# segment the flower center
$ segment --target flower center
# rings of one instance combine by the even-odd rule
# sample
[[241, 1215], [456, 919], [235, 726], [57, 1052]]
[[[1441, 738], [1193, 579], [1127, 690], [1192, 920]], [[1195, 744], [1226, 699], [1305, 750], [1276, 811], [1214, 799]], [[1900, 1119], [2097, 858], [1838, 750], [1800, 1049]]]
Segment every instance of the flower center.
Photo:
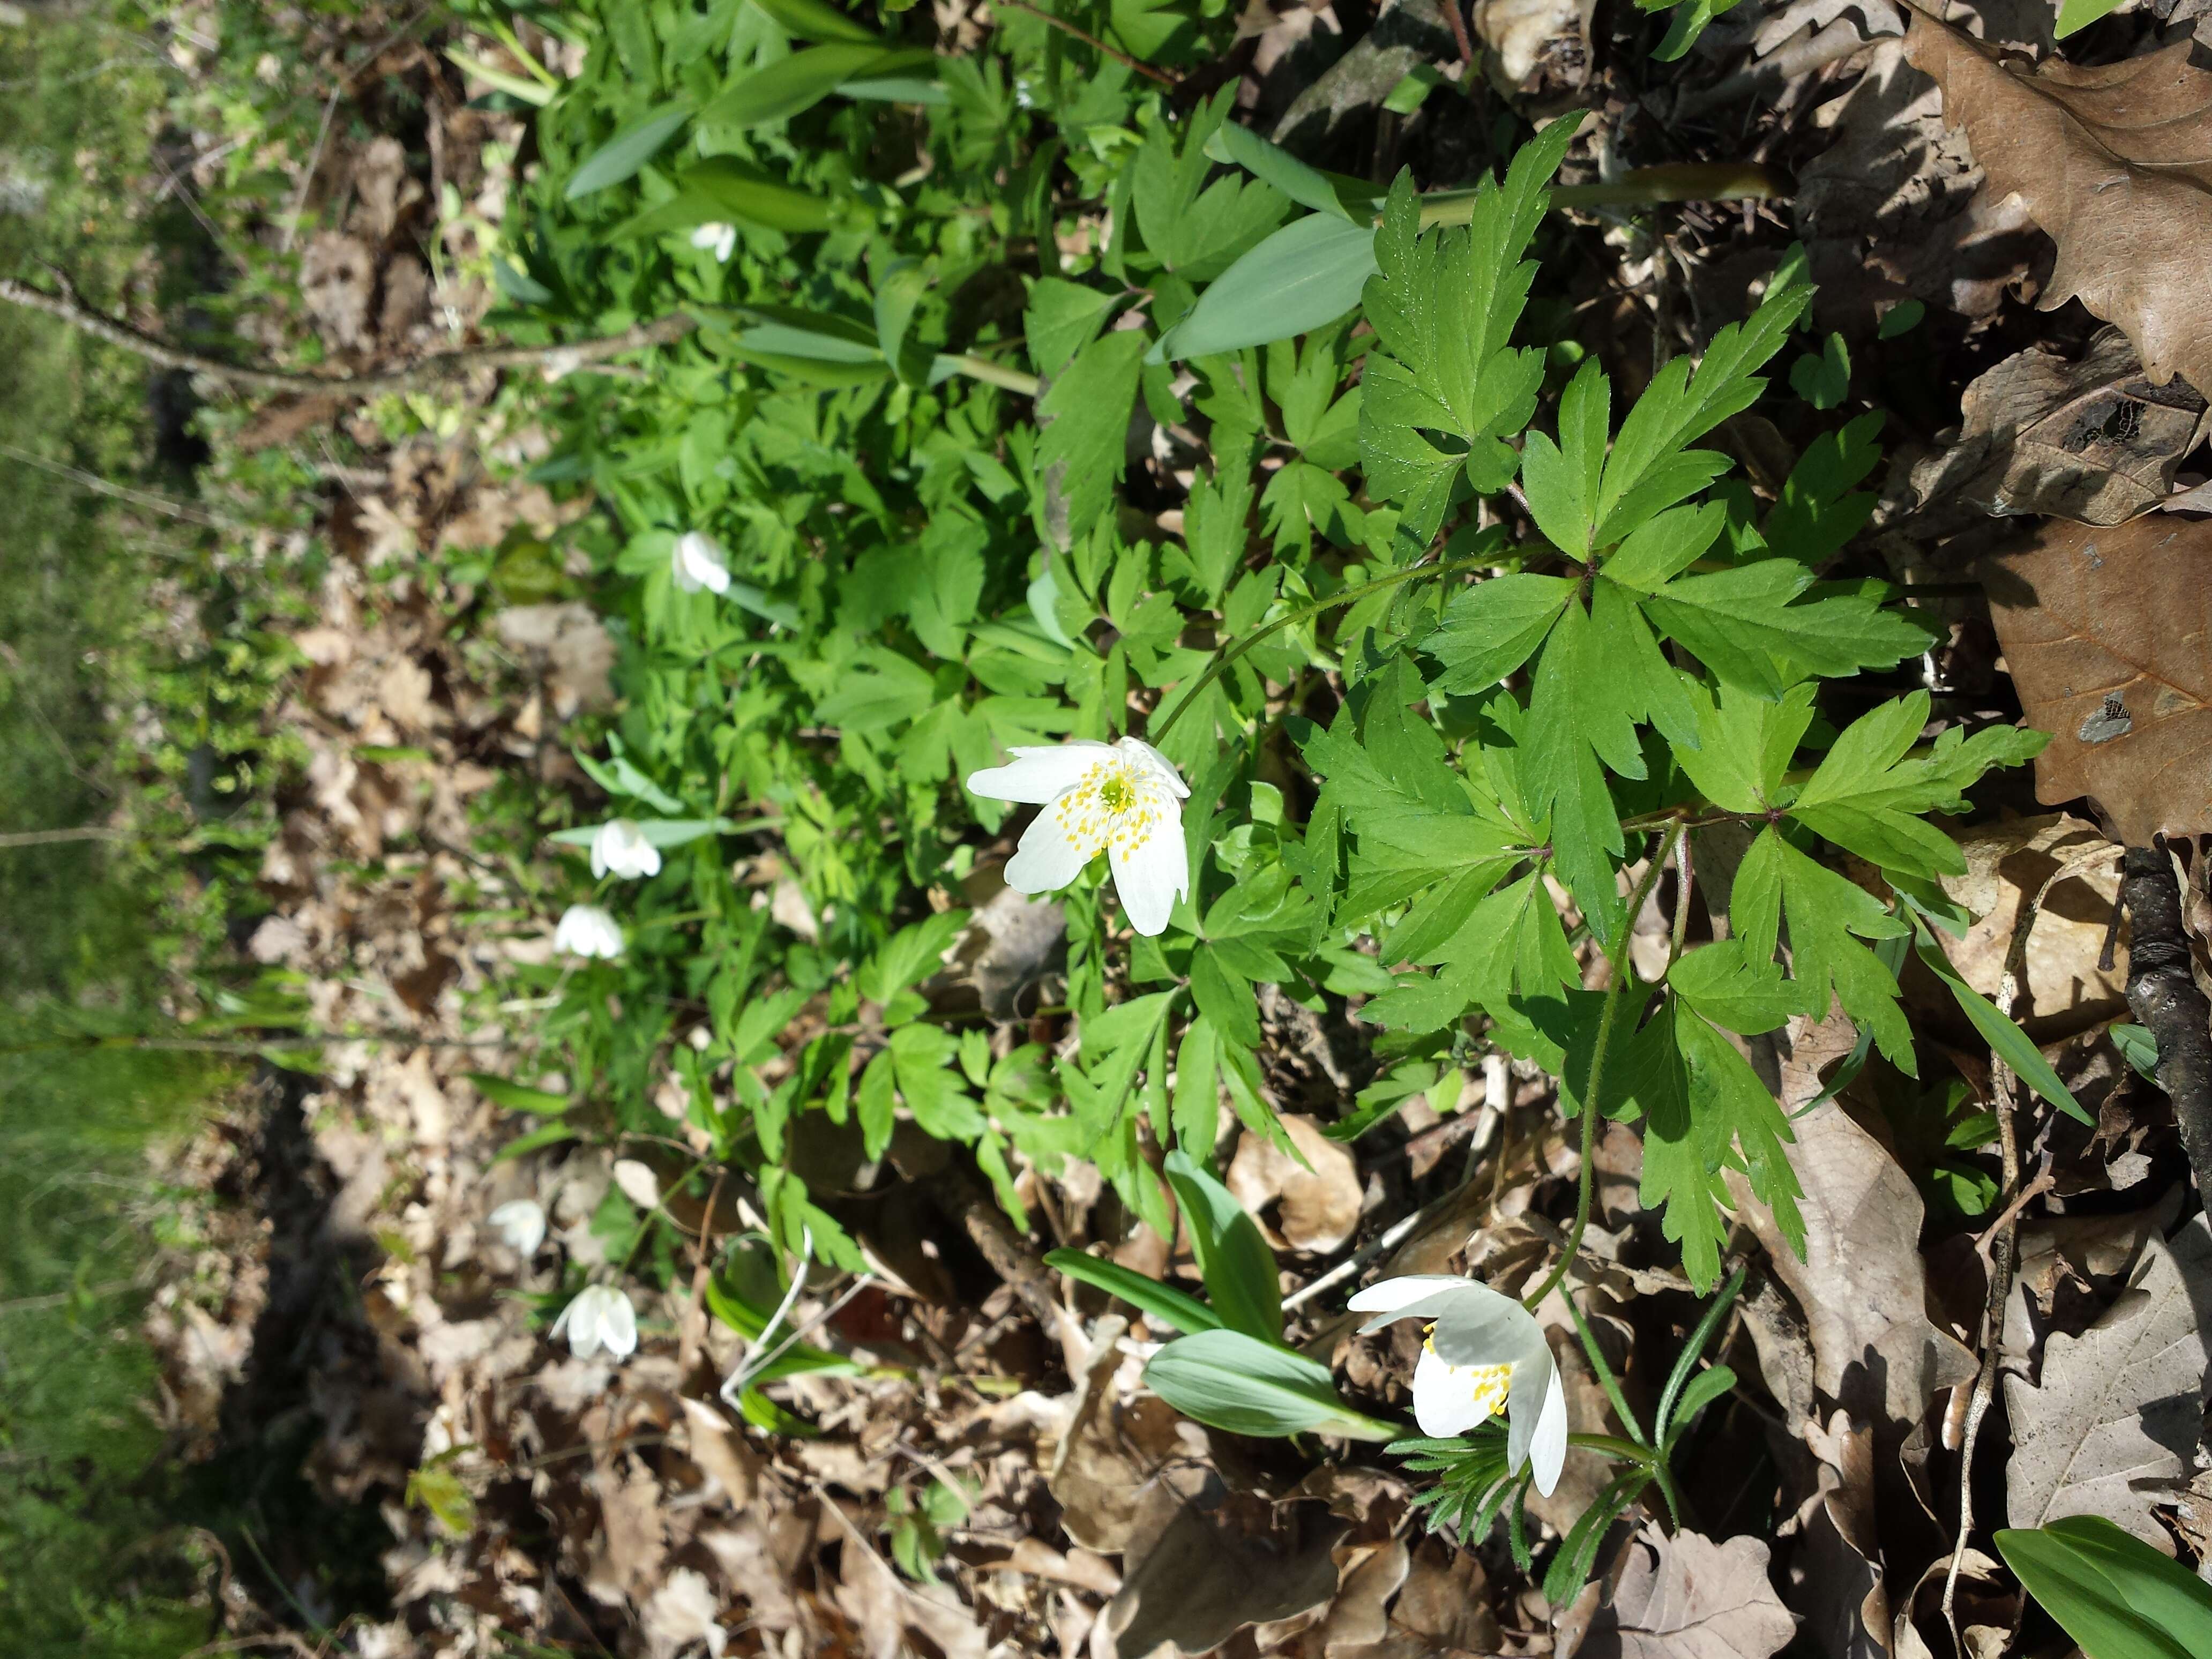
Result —
[[1161, 817], [1159, 797], [1163, 792], [1118, 755], [1094, 763], [1074, 786], [1058, 797], [1052, 807], [1068, 841], [1089, 856], [1110, 847], [1127, 854], [1147, 837]]
[[[1446, 1367], [1455, 1382], [1466, 1388], [1470, 1402], [1480, 1406], [1488, 1414], [1495, 1415], [1504, 1412], [1510, 1392], [1512, 1367], [1504, 1364], [1454, 1365], [1446, 1363]], [[1435, 1352], [1432, 1335], [1425, 1336], [1424, 1346], [1431, 1353]], [[1432, 1333], [1433, 1324], [1425, 1328]]]

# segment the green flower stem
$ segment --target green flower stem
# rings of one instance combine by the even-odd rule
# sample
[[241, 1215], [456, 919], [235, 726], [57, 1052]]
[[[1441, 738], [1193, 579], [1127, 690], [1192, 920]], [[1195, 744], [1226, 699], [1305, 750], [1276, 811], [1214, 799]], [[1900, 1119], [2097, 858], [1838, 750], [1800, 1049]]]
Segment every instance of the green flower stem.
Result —
[[1628, 955], [1635, 917], [1639, 914], [1682, 830], [1679, 824], [1670, 828], [1630, 900], [1620, 939], [1609, 956], [1613, 970], [1603, 1005], [1582, 1103], [1580, 1142], [1582, 1156], [1576, 1218], [1554, 1268], [1535, 1291], [1523, 1299], [1523, 1306], [1533, 1311], [1564, 1281], [1577, 1254], [1589, 1219], [1593, 1200], [1594, 1145], [1607, 1060], [1633, 975]]
[[969, 354], [945, 354], [939, 358], [939, 362], [971, 378], [1013, 392], [1021, 396], [1035, 398], [1041, 391], [1042, 382], [1037, 376]]
[[1227, 668], [1276, 632], [1420, 576], [1443, 576], [1476, 568], [1495, 567], [1498, 558], [1492, 553], [1434, 564], [1416, 564], [1307, 604], [1257, 628], [1231, 645], [1219, 649], [1207, 668], [1170, 710], [1156, 728], [1146, 732], [1147, 740], [1156, 743], [1164, 738], [1186, 710]]

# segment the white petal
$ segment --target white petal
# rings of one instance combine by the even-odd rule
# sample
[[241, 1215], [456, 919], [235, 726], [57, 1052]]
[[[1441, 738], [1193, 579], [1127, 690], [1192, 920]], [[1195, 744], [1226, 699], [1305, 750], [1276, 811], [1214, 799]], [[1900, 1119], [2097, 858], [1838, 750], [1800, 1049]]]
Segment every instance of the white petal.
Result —
[[1473, 1281], [1454, 1275], [1408, 1275], [1382, 1280], [1358, 1291], [1346, 1304], [1350, 1310], [1360, 1312], [1393, 1312], [1443, 1291], [1457, 1288]]
[[724, 228], [720, 223], [710, 222], [696, 226], [690, 234], [690, 240], [692, 246], [702, 250], [713, 246], [719, 239]]
[[637, 1159], [616, 1159], [611, 1172], [614, 1183], [633, 1201], [643, 1208], [653, 1209], [659, 1205], [661, 1195], [659, 1182], [653, 1169]]
[[1416, 1367], [1411, 1391], [1416, 1419], [1424, 1435], [1437, 1438], [1449, 1438], [1466, 1433], [1488, 1419], [1492, 1412], [1489, 1405], [1477, 1399], [1466, 1373], [1444, 1363], [1434, 1352], [1425, 1346]]
[[544, 1241], [548, 1226], [543, 1207], [532, 1200], [514, 1200], [499, 1206], [489, 1213], [487, 1220], [503, 1242], [526, 1259], [533, 1255]]
[[1567, 1448], [1569, 1430], [1566, 1403], [1556, 1365], [1551, 1368], [1544, 1401], [1529, 1449], [1536, 1485], [1541, 1494], [1549, 1497], [1556, 1487]]
[[1563, 1439], [1559, 1455], [1564, 1455], [1565, 1403], [1553, 1358], [1547, 1342], [1539, 1354], [1515, 1364], [1507, 1408], [1509, 1415], [1508, 1469], [1516, 1473], [1523, 1467], [1540, 1429], [1548, 1426], [1552, 1395], [1558, 1395], [1560, 1420], [1556, 1433]]
[[1024, 894], [1036, 894], [1057, 890], [1073, 881], [1089, 862], [1091, 853], [1070, 842], [1057, 814], [1048, 808], [1036, 816], [1023, 836], [1015, 856], [1007, 864], [1002, 874], [1009, 887]]
[[567, 908], [556, 926], [554, 939], [555, 949], [589, 958], [611, 959], [620, 957], [625, 945], [621, 928], [611, 915], [600, 906], [578, 903]]
[[707, 589], [719, 595], [727, 592], [731, 580], [725, 554], [717, 542], [696, 530], [679, 537], [672, 553], [672, 573], [678, 587], [688, 592]]
[[618, 1359], [626, 1359], [638, 1346], [635, 1310], [628, 1297], [620, 1291], [609, 1289], [605, 1291], [608, 1301], [602, 1304], [599, 1336], [603, 1346]]
[[596, 877], [611, 873], [623, 878], [656, 875], [661, 867], [660, 854], [644, 836], [634, 821], [618, 817], [600, 825], [591, 845], [592, 867]]
[[734, 225], [726, 224], [720, 227], [720, 233], [715, 241], [715, 253], [718, 262], [726, 264], [732, 256], [737, 240], [737, 230]]
[[1158, 750], [1139, 738], [1124, 737], [1115, 745], [1128, 758], [1139, 762], [1148, 770], [1156, 775], [1177, 799], [1188, 798], [1189, 791], [1175, 764]]
[[1521, 1364], [1539, 1359], [1548, 1364], [1549, 1352], [1540, 1324], [1518, 1302], [1477, 1281], [1468, 1280], [1466, 1291], [1437, 1315], [1432, 1340], [1440, 1355], [1450, 1364]]
[[1164, 930], [1176, 900], [1188, 890], [1188, 859], [1178, 805], [1171, 800], [1151, 834], [1126, 853], [1118, 843], [1109, 848], [1109, 860], [1123, 907], [1133, 928], [1140, 934], [1156, 936]]
[[1006, 766], [979, 770], [969, 775], [965, 784], [971, 793], [986, 798], [1042, 805], [1078, 782], [1089, 768], [1112, 751], [1109, 744], [1077, 738], [1063, 744], [1045, 746], [1017, 746], [1010, 751], [1016, 758]]

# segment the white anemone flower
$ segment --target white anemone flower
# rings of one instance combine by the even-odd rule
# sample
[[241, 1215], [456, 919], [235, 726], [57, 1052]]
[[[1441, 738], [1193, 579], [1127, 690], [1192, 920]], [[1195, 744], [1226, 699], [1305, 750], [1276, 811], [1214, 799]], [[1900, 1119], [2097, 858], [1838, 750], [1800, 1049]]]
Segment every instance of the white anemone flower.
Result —
[[564, 1310], [554, 1324], [551, 1334], [556, 1339], [566, 1334], [574, 1357], [588, 1360], [603, 1349], [618, 1360], [627, 1358], [637, 1347], [637, 1335], [635, 1310], [626, 1294], [611, 1285], [588, 1285]]
[[733, 224], [721, 222], [708, 222], [697, 226], [690, 234], [690, 244], [696, 249], [712, 251], [718, 262], [726, 264], [732, 256], [738, 236], [737, 228]]
[[1508, 1468], [1516, 1473], [1532, 1461], [1536, 1486], [1547, 1497], [1556, 1487], [1568, 1440], [1567, 1407], [1555, 1361], [1540, 1324], [1517, 1301], [1473, 1279], [1446, 1275], [1416, 1275], [1385, 1279], [1356, 1294], [1348, 1304], [1352, 1310], [1377, 1315], [1361, 1328], [1364, 1334], [1407, 1317], [1428, 1321], [1428, 1334], [1412, 1382], [1415, 1417], [1425, 1435], [1443, 1439], [1468, 1433], [1504, 1407], [1509, 1417]]
[[677, 588], [688, 593], [708, 590], [718, 595], [726, 592], [732, 582], [724, 550], [713, 538], [697, 531], [687, 532], [677, 539], [672, 555], [672, 574]]
[[584, 957], [611, 960], [623, 955], [625, 939], [618, 922], [608, 910], [597, 905], [580, 903], [568, 906], [557, 922], [553, 942], [556, 950]]
[[634, 819], [617, 817], [599, 826], [590, 844], [590, 865], [595, 878], [611, 874], [627, 878], [656, 875], [661, 868], [661, 854], [645, 836]]
[[1172, 763], [1142, 739], [1126, 736], [1112, 744], [1079, 738], [1054, 746], [1014, 747], [1011, 764], [970, 774], [966, 787], [978, 796], [1042, 806], [1003, 873], [1009, 886], [1028, 895], [1055, 890], [1069, 885], [1098, 852], [1106, 851], [1121, 903], [1134, 930], [1147, 936], [1162, 933], [1176, 901], [1188, 892], [1188, 863], [1182, 822], [1182, 802], [1190, 793]]
[[542, 1206], [532, 1200], [519, 1199], [500, 1205], [489, 1214], [488, 1222], [501, 1241], [526, 1260], [533, 1256], [544, 1240], [547, 1231], [547, 1217]]

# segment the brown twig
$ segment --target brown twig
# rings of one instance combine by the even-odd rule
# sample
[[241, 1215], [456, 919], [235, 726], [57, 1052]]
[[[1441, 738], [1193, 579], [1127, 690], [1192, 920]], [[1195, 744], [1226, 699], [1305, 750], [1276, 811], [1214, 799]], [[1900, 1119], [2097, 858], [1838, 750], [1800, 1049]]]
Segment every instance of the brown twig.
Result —
[[691, 1307], [686, 1316], [679, 1346], [678, 1375], [679, 1380], [689, 1376], [703, 1341], [708, 1316], [706, 1311], [705, 1291], [712, 1273], [713, 1260], [708, 1230], [716, 1210], [727, 1172], [726, 1164], [717, 1167], [702, 1223], [693, 1238], [696, 1258], [691, 1285]]
[[1176, 77], [1115, 47], [1071, 22], [1025, 0], [997, 0], [999, 3], [1030, 15], [1092, 47], [1107, 57], [1169, 88], [1177, 86]]
[[[1966, 1544], [1973, 1528], [1972, 1468], [1979, 1431], [1993, 1400], [2001, 1355], [2000, 1334], [2016, 1264], [2018, 1219], [2027, 1201], [2051, 1183], [2048, 1158], [2033, 1182], [2022, 1186], [2014, 1108], [2021, 1099], [2016, 1076], [1992, 1050], [1992, 1103], [1998, 1121], [2003, 1191], [2008, 1195], [2004, 1209], [1976, 1249], [1987, 1269], [1987, 1288], [1978, 1338], [1979, 1361], [1960, 1436], [1959, 1527], [1947, 1570], [1942, 1607], [1957, 1650], [1964, 1654], [1956, 1620], [1955, 1592]], [[2021, 996], [2029, 935], [2051, 890], [2060, 883], [2111, 857], [2110, 845], [2100, 844], [2069, 859], [2045, 881], [2025, 906], [2015, 924], [1994, 1000], [2002, 1017], [2011, 1019]]]
[[1477, 69], [1477, 55], [1462, 8], [1462, 0], [1441, 0], [1441, 9], [1444, 14], [1466, 71], [1471, 76]]
[[690, 332], [697, 325], [689, 314], [678, 313], [634, 326], [620, 334], [552, 346], [484, 348], [434, 355], [404, 369], [352, 376], [329, 376], [226, 364], [183, 350], [86, 307], [71, 293], [52, 294], [11, 279], [0, 279], [0, 299], [54, 316], [88, 335], [143, 357], [152, 363], [262, 391], [360, 397], [419, 391], [484, 369], [535, 368], [571, 372], [612, 357], [672, 343]]
[[2199, 1193], [2212, 1208], [2212, 1006], [2195, 982], [2183, 921], [2180, 895], [2171, 855], [2161, 839], [2151, 848], [2128, 848], [2124, 856], [2121, 895], [2130, 919], [2130, 968], [2125, 990], [2130, 1011], [2157, 1041], [2157, 1083], [2172, 1101], [2179, 1133]]

